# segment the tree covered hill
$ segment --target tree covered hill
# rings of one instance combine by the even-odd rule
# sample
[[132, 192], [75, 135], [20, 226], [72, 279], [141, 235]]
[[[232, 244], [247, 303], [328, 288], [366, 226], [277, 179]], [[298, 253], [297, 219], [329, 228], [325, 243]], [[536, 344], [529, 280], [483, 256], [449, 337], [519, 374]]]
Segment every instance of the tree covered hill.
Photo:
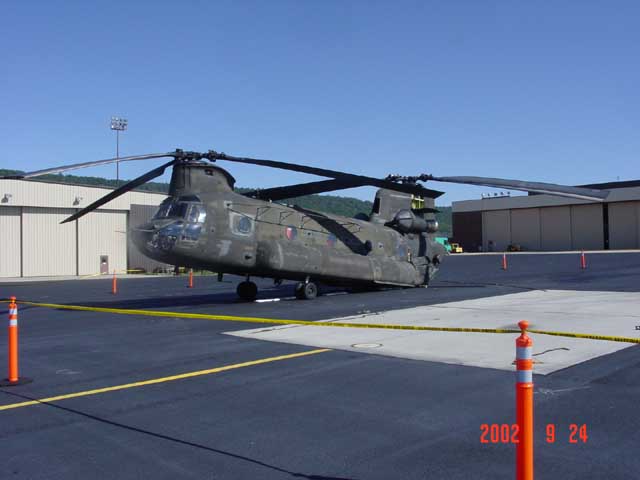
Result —
[[[361, 212], [370, 214], [372, 206], [372, 202], [349, 197], [333, 195], [310, 195], [308, 196], [289, 199], [286, 203], [298, 205], [307, 209], [349, 217], [352, 217]], [[54, 174], [41, 176], [28, 181], [38, 181], [101, 187], [116, 188], [126, 183], [127, 180], [118, 180], [99, 177]], [[440, 230], [443, 236], [451, 236], [451, 207], [437, 207], [440, 211], [436, 216], [440, 226]], [[149, 182], [137, 188], [137, 190], [164, 193], [168, 192], [169, 184], [161, 182]], [[24, 173], [16, 170], [0, 169], [0, 176]], [[255, 189], [245, 188], [235, 188], [238, 192], [242, 193]]]

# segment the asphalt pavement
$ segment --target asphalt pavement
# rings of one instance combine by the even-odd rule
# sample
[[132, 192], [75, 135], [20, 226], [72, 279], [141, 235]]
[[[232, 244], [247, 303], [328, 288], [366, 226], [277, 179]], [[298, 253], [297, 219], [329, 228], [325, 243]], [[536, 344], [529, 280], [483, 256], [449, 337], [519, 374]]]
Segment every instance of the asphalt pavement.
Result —
[[[513, 477], [515, 448], [512, 444], [480, 443], [481, 424], [511, 424], [514, 420], [514, 374], [508, 371], [391, 357], [240, 338], [221, 333], [249, 328], [245, 323], [62, 310], [22, 305], [20, 309], [20, 372], [34, 383], [0, 389], [0, 437], [4, 459], [0, 478], [62, 478], [359, 479], [489, 479]], [[261, 303], [244, 304], [235, 298], [235, 278], [196, 277], [194, 289], [186, 289], [186, 278], [120, 279], [118, 295], [110, 294], [110, 279], [22, 283], [0, 282], [0, 299], [14, 294], [20, 300], [69, 304], [274, 318], [314, 320], [500, 296], [536, 290], [640, 292], [640, 254], [634, 254], [588, 255], [588, 269], [581, 272], [577, 255], [512, 255], [507, 272], [501, 270], [499, 256], [450, 256], [436, 280], [428, 289], [406, 289], [323, 296], [311, 302], [290, 300], [292, 284], [275, 287], [268, 281], [259, 281]], [[538, 478], [629, 479], [640, 469], [640, 458], [634, 453], [640, 440], [637, 406], [640, 396], [640, 349], [631, 347], [545, 375], [535, 375], [536, 473]], [[571, 424], [586, 425], [587, 440], [570, 443]], [[555, 442], [547, 442], [547, 425], [555, 425]], [[58, 396], [68, 397], [39, 403], [31, 401]], [[6, 329], [1, 329], [0, 344], [6, 343]], [[6, 304], [0, 304], [0, 317], [6, 314]]]

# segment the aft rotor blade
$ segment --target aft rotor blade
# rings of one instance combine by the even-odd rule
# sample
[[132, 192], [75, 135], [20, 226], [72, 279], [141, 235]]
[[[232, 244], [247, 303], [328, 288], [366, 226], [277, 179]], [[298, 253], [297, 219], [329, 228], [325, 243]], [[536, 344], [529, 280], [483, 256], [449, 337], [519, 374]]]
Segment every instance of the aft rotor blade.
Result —
[[20, 174], [16, 174], [0, 177], [6, 179], [23, 179], [35, 177], [48, 174], [55, 174], [77, 169], [85, 168], [95, 166], [105, 165], [113, 163], [161, 158], [171, 156], [175, 156], [175, 152], [169, 153], [161, 153], [130, 156], [126, 157], [112, 158], [108, 159], [74, 164], [56, 167]]
[[437, 177], [429, 175], [424, 179], [442, 182], [476, 185], [499, 188], [503, 188], [523, 191], [555, 195], [573, 198], [596, 201], [603, 201], [609, 194], [609, 190], [601, 190], [588, 188], [568, 186], [548, 183], [484, 177], [467, 176]]
[[76, 220], [116, 198], [157, 177], [163, 174], [166, 168], [176, 163], [178, 160], [174, 159], [167, 163], [142, 175], [107, 194], [61, 222], [62, 224]]
[[443, 194], [443, 192], [428, 189], [416, 184], [412, 184], [408, 183], [404, 184], [386, 180], [366, 176], [351, 174], [344, 172], [321, 168], [272, 160], [258, 159], [243, 157], [237, 157], [211, 151], [204, 156], [211, 160], [222, 160], [239, 163], [257, 165], [293, 171], [337, 179], [352, 180], [356, 185], [359, 181], [363, 185], [373, 186], [422, 196], [430, 198], [436, 198]]

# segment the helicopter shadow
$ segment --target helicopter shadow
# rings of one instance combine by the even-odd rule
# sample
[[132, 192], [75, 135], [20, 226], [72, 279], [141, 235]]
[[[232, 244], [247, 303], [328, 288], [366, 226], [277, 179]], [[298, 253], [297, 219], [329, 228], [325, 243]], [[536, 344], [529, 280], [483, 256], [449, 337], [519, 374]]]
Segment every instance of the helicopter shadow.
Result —
[[[223, 293], [218, 293], [195, 295], [180, 295], [140, 298], [96, 301], [77, 303], [82, 306], [106, 308], [141, 309], [151, 308], [156, 309], [180, 307], [199, 307], [209, 305], [214, 306], [237, 305], [250, 305], [255, 303], [242, 300], [238, 298], [235, 292], [225, 292]], [[289, 296], [293, 293], [288, 289], [282, 289], [282, 291], [270, 291], [270, 295], [265, 298], [280, 298], [284, 296]]]

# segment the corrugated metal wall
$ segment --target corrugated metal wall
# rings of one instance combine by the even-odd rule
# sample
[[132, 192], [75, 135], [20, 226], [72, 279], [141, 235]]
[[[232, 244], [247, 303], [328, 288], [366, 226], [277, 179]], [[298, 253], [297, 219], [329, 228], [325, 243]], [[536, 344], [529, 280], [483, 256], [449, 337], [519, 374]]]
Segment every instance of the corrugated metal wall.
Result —
[[61, 221], [76, 211], [71, 209], [23, 207], [23, 230], [22, 240], [23, 276], [39, 276], [76, 275], [76, 222], [60, 225]]
[[[604, 229], [603, 208], [602, 204], [585, 204], [562, 207], [552, 207], [483, 211], [483, 243], [485, 251], [490, 251], [489, 241], [493, 241], [493, 251], [503, 251], [511, 244], [520, 246], [525, 250], [537, 250], [604, 249]], [[638, 242], [640, 202], [609, 203], [610, 248], [638, 248]]]
[[540, 213], [538, 208], [523, 209], [511, 210], [511, 244], [518, 245], [527, 250], [539, 250], [541, 245], [540, 222]]
[[541, 250], [548, 251], [570, 250], [572, 245], [571, 226], [571, 213], [570, 206], [564, 206], [560, 207], [540, 208], [540, 224]]
[[603, 208], [602, 204], [586, 204], [584, 205], [571, 205], [571, 212], [572, 249], [576, 250], [585, 249], [604, 249], [604, 231]]
[[109, 271], [124, 273], [127, 268], [127, 212], [119, 211], [96, 211], [78, 220], [78, 265], [79, 275], [88, 275], [100, 273], [100, 256], [108, 255]]
[[511, 219], [510, 210], [497, 210], [493, 211], [483, 211], [483, 247], [484, 251], [505, 251], [511, 242]]
[[17, 277], [21, 275], [21, 269], [20, 246], [21, 236], [20, 232], [21, 226], [21, 207], [0, 207], [0, 277]]
[[108, 193], [110, 189], [63, 184], [14, 180], [0, 180], [0, 187], [7, 197], [0, 204], [0, 277], [90, 275], [100, 273], [100, 256], [108, 255], [110, 271], [124, 272], [127, 268], [127, 221], [131, 202], [147, 205], [150, 212], [167, 196], [162, 194], [139, 192], [130, 192], [109, 203], [108, 210], [98, 210], [76, 222], [60, 225], [60, 222], [79, 209]]
[[610, 249], [617, 249], [640, 248], [640, 223], [639, 219], [640, 213], [640, 202], [620, 202], [609, 204], [609, 211], [610, 243]]

